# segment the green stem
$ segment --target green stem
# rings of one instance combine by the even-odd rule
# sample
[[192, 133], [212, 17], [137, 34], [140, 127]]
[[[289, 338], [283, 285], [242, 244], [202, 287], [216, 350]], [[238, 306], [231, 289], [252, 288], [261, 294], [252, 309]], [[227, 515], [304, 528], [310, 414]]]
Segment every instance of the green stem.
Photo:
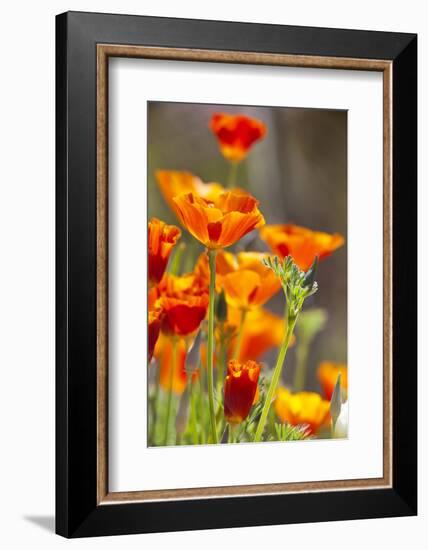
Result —
[[227, 186], [228, 188], [232, 188], [235, 187], [236, 183], [238, 167], [238, 163], [236, 162], [230, 162], [230, 168], [228, 177]]
[[[217, 426], [218, 426], [222, 419], [223, 407], [221, 404], [219, 404], [216, 415], [216, 422]], [[221, 430], [221, 425], [220, 427], [220, 432]]]
[[201, 363], [199, 375], [199, 387], [198, 404], [199, 408], [200, 428], [200, 443], [203, 444], [205, 443], [205, 413], [204, 392], [205, 394], [204, 385], [204, 365]]
[[159, 400], [160, 376], [160, 364], [157, 364], [156, 367], [157, 368], [155, 384], [155, 390], [152, 403], [152, 413], [150, 426], [149, 441], [149, 445], [155, 445], [155, 438], [157, 418], [157, 412], [159, 404]]
[[172, 389], [174, 372], [176, 365], [176, 359], [177, 343], [176, 338], [173, 338], [172, 361], [169, 378], [168, 390], [167, 407], [165, 425], [164, 441], [163, 445], [166, 446], [168, 443], [169, 428], [171, 411], [172, 401]]
[[236, 426], [232, 425], [233, 424], [228, 424], [229, 428], [228, 433], [228, 443], [231, 444], [236, 443], [236, 436], [237, 430]]
[[214, 334], [214, 312], [215, 290], [216, 264], [216, 250], [208, 250], [208, 254], [210, 271], [209, 302], [208, 331], [207, 356], [207, 380], [210, 418], [211, 434], [213, 443], [218, 443], [214, 405], [213, 371]]
[[193, 440], [193, 444], [198, 444], [197, 422], [197, 418], [195, 398], [195, 386], [194, 388], [195, 383], [193, 381], [193, 377], [190, 377], [190, 405], [191, 427], [191, 431]]
[[246, 309], [242, 309], [241, 311], [241, 315], [239, 328], [238, 333], [236, 345], [234, 353], [234, 359], [238, 359], [239, 357], [240, 352], [242, 343], [243, 331], [245, 320], [247, 314], [247, 310]]
[[169, 270], [170, 274], [175, 275], [179, 273], [183, 254], [186, 248], [186, 244], [184, 243], [180, 243], [177, 247], [174, 255], [170, 263], [170, 267]]
[[291, 319], [288, 319], [287, 330], [279, 352], [276, 365], [268, 391], [257, 428], [254, 439], [255, 442], [260, 442], [262, 437], [270, 407], [275, 394], [282, 370], [283, 365], [289, 345], [297, 320], [297, 316]]

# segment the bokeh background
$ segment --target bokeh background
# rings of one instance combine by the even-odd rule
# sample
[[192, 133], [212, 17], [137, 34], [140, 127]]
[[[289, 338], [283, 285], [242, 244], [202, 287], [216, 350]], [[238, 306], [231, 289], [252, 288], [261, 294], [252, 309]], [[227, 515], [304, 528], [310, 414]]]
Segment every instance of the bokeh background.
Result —
[[[329, 316], [326, 325], [313, 342], [308, 360], [307, 389], [320, 391], [314, 371], [322, 360], [347, 362], [347, 112], [338, 110], [196, 104], [157, 102], [149, 102], [148, 108], [148, 218], [155, 216], [169, 223], [178, 224], [177, 219], [165, 202], [154, 178], [157, 169], [190, 171], [207, 182], [227, 183], [230, 165], [220, 153], [216, 139], [209, 129], [211, 115], [219, 111], [234, 114], [240, 113], [263, 120], [267, 127], [267, 136], [252, 147], [247, 157], [239, 166], [236, 182], [237, 186], [246, 189], [258, 199], [267, 224], [280, 223], [293, 223], [317, 230], [343, 234], [346, 244], [320, 263], [317, 276], [320, 291], [305, 302], [305, 309], [312, 307], [325, 308]], [[229, 250], [235, 252], [246, 247], [256, 250], [268, 250], [266, 244], [258, 238], [255, 231]], [[183, 269], [190, 271], [197, 256], [203, 250], [195, 244], [195, 240], [183, 231], [183, 239], [193, 243], [186, 251]], [[290, 348], [283, 374], [283, 383], [292, 382], [295, 368], [295, 349]], [[284, 301], [283, 293], [279, 292], [265, 307], [279, 315], [283, 315]], [[273, 368], [277, 351], [272, 349], [262, 360]]]

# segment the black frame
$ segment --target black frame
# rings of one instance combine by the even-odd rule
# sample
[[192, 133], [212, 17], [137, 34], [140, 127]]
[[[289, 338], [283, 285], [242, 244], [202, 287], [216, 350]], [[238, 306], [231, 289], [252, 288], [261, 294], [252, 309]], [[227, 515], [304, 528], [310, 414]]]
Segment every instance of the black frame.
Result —
[[[415, 515], [417, 511], [417, 233], [417, 35], [411, 34], [254, 24], [71, 12], [56, 17], [56, 255], [56, 532], [66, 537], [74, 537], [311, 522]], [[393, 487], [389, 488], [156, 502], [97, 505], [96, 278], [96, 43], [157, 46], [386, 60], [393, 61], [393, 432]]]

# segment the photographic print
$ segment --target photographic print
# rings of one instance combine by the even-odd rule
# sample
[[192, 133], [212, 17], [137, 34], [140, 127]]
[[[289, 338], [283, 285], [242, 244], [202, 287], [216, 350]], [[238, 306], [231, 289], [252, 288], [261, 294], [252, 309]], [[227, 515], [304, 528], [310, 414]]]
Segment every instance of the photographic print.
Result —
[[345, 438], [348, 434], [347, 305], [347, 111], [341, 110], [185, 103], [151, 101], [147, 103], [148, 231], [148, 345], [147, 446], [162, 446], [304, 441]]

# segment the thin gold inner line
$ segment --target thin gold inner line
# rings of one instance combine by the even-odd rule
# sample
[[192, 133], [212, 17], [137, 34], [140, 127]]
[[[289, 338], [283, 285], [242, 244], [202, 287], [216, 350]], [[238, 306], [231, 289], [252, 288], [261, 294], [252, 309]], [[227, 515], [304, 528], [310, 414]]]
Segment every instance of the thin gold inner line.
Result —
[[155, 59], [185, 60], [190, 61], [231, 63], [287, 66], [294, 67], [329, 68], [371, 71], [384, 71], [391, 62], [379, 59], [364, 59], [340, 57], [332, 57], [268, 53], [198, 49], [138, 46], [98, 44], [98, 48], [102, 50], [107, 57], [129, 57]]

